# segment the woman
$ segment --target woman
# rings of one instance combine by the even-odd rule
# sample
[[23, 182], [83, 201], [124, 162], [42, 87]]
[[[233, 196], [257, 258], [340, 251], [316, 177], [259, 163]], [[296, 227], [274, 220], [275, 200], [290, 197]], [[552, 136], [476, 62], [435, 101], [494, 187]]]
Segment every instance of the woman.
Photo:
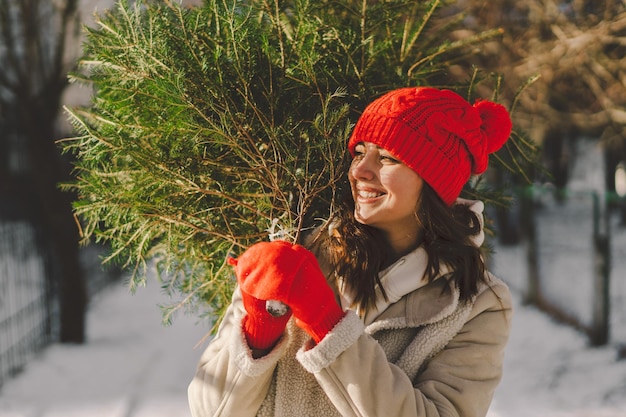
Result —
[[[347, 146], [354, 158], [348, 173], [352, 198], [305, 244], [308, 248], [279, 241], [254, 244], [233, 263], [239, 284], [220, 330], [202, 356], [197, 372], [188, 389], [192, 416], [485, 416], [502, 372], [503, 351], [508, 338], [512, 305], [507, 287], [486, 271], [479, 247], [482, 243], [482, 203], [457, 199], [470, 174], [480, 174], [487, 169], [488, 155], [502, 146], [512, 130], [509, 115], [501, 105], [481, 100], [472, 105], [451, 91], [428, 88], [405, 88], [386, 93], [367, 107], [357, 123]], [[266, 308], [266, 300], [277, 300], [289, 306], [287, 314], [272, 316]]]

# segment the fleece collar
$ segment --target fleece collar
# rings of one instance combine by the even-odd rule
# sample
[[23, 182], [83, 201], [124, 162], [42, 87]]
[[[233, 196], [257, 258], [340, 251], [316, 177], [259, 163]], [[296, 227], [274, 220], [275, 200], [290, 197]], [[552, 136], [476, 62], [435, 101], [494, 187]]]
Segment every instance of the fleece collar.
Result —
[[[369, 326], [387, 309], [402, 299], [405, 295], [413, 293], [428, 284], [425, 274], [428, 256], [425, 250], [421, 246], [398, 260], [379, 274], [379, 278], [389, 300], [385, 300], [379, 287], [376, 288], [377, 299], [376, 306], [365, 314], [364, 323]], [[438, 310], [446, 306], [450, 306], [452, 296], [458, 299], [458, 292], [453, 285], [442, 285], [438, 283], [433, 286], [434, 290], [429, 290], [413, 296], [422, 298], [422, 294], [426, 294], [425, 302], [418, 300], [411, 300], [407, 309], [419, 309], [419, 311], [406, 311], [407, 317], [413, 317], [411, 320], [418, 325], [424, 324], [446, 313]], [[480, 233], [473, 238], [473, 242], [476, 246], [480, 247], [484, 241], [484, 232], [483, 227], [484, 223], [483, 214], [484, 206], [483, 202], [476, 200], [459, 199], [454, 203], [467, 205], [478, 217], [480, 224]], [[446, 275], [450, 272], [446, 266], [442, 264], [439, 275], [434, 281], [448, 281], [437, 279]], [[455, 302], [452, 311], [457, 307]]]

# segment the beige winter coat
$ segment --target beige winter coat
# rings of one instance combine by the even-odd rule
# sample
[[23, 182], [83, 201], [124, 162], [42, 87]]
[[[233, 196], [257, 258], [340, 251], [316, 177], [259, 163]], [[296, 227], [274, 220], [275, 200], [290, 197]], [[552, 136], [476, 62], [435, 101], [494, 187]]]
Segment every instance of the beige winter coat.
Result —
[[[266, 356], [256, 360], [252, 358], [240, 326], [244, 311], [238, 290], [216, 336], [202, 355], [196, 374], [188, 389], [191, 412], [194, 417], [223, 416], [235, 417], [258, 416], [300, 417], [313, 416], [370, 416], [393, 417], [428, 416], [485, 416], [502, 373], [503, 352], [508, 338], [511, 316], [511, 302], [509, 290], [504, 283], [489, 275], [489, 285], [483, 285], [474, 302], [466, 305], [458, 304], [458, 290], [442, 277], [405, 295], [391, 305], [368, 326], [351, 310], [316, 347], [306, 349], [308, 338], [291, 320], [287, 330], [275, 348]], [[392, 273], [408, 273], [401, 266]]]

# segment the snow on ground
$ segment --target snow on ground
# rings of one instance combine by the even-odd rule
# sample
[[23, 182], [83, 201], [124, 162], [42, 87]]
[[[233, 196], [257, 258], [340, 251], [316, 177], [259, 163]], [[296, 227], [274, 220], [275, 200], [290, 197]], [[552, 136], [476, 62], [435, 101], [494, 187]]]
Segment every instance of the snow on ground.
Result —
[[[506, 351], [504, 375], [491, 408], [489, 417], [626, 417], [626, 360], [617, 361], [616, 347], [610, 346], [590, 349], [585, 335], [567, 326], [557, 323], [535, 308], [520, 303], [521, 296], [512, 285], [515, 304], [511, 337]], [[524, 249], [520, 246], [509, 248], [496, 248], [494, 272], [505, 281], [520, 282], [519, 274], [525, 273], [525, 269], [521, 264], [524, 258]]]
[[180, 316], [172, 326], [163, 327], [158, 303], [167, 301], [154, 281], [145, 288], [140, 288], [133, 296], [122, 282], [107, 288], [93, 301], [88, 314], [88, 342], [84, 345], [53, 345], [32, 361], [23, 372], [0, 388], [0, 417], [190, 417], [187, 406], [186, 388], [193, 375], [200, 350], [193, 349], [208, 330], [190, 317]]
[[[120, 283], [104, 290], [92, 303], [88, 316], [88, 343], [82, 346], [53, 345], [29, 363], [23, 372], [0, 388], [0, 417], [189, 417], [186, 396], [186, 388], [193, 375], [202, 347], [194, 348], [207, 333], [209, 327], [188, 316], [179, 316], [170, 327], [162, 327], [158, 303], [168, 301], [153, 281], [145, 288], [139, 288], [134, 296]], [[553, 321], [535, 309], [517, 302], [511, 338], [506, 354], [504, 378], [496, 393], [489, 417], [626, 417], [626, 360], [617, 361], [615, 347], [589, 348], [583, 334]], [[493, 268], [497, 275], [514, 282], [523, 271], [524, 250], [520, 247], [498, 248]], [[513, 288], [516, 301], [520, 298]]]

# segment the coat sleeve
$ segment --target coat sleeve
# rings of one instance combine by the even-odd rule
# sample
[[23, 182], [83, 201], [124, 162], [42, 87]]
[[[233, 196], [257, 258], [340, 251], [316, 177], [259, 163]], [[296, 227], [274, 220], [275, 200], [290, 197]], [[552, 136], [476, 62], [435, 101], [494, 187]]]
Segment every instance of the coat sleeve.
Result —
[[228, 309], [216, 335], [201, 356], [195, 375], [188, 388], [188, 398], [192, 417], [242, 416], [255, 416], [268, 391], [276, 364], [284, 352], [286, 344], [287, 334], [285, 333], [273, 350], [263, 358], [253, 359], [240, 325], [245, 312], [238, 287], [233, 296], [232, 302]]
[[[430, 360], [413, 381], [398, 367], [388, 362], [385, 353], [376, 340], [363, 333], [347, 348], [339, 353], [330, 355], [315, 351], [329, 349], [324, 345], [325, 339], [316, 347], [306, 352], [302, 350], [298, 353], [298, 359], [308, 371], [312, 372], [331, 400], [343, 416], [380, 416], [385, 415], [433, 417], [437, 416], [458, 417], [477, 417], [486, 415], [496, 387], [501, 379], [504, 349], [508, 339], [511, 316], [511, 302], [509, 290], [504, 284], [498, 282], [479, 295], [464, 326], [443, 350]], [[337, 327], [348, 324], [349, 320], [343, 320]]]

